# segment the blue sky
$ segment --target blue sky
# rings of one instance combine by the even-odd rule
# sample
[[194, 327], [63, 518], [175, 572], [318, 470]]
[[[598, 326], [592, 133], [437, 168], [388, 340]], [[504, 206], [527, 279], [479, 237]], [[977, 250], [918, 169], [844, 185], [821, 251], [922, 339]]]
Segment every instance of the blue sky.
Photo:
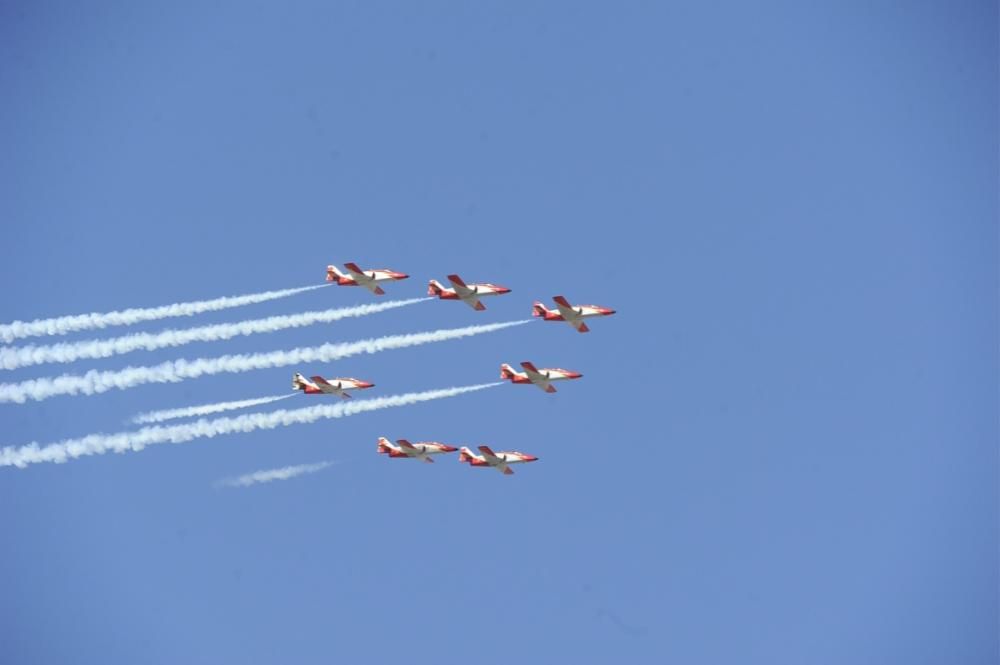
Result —
[[[461, 341], [353, 358], [301, 371], [365, 377], [386, 394], [491, 381], [504, 361], [568, 367], [586, 375], [553, 395], [511, 386], [376, 414], [0, 472], [0, 661], [16, 663], [251, 662], [586, 663], [996, 663], [998, 622], [997, 9], [994, 3], [653, 3], [159, 3], [6, 3], [0, 9], [0, 219], [1, 321], [149, 306], [321, 282], [326, 263], [352, 261], [412, 274], [388, 295], [410, 298], [450, 272], [514, 289], [479, 314], [455, 303], [433, 302], [335, 324], [94, 361], [5, 371], [4, 382], [51, 375], [524, 318], [533, 300], [559, 294], [619, 310], [583, 336], [562, 325], [537, 323]], [[292, 367], [0, 408], [3, 446], [121, 430], [135, 412], [275, 394], [287, 389]], [[434, 466], [385, 459], [374, 452], [379, 435], [523, 449], [542, 458], [508, 478], [442, 460]], [[359, 290], [330, 288], [262, 305], [111, 331], [156, 330], [370, 302]], [[257, 470], [328, 460], [337, 464], [313, 475], [241, 489], [219, 489], [215, 481]]]

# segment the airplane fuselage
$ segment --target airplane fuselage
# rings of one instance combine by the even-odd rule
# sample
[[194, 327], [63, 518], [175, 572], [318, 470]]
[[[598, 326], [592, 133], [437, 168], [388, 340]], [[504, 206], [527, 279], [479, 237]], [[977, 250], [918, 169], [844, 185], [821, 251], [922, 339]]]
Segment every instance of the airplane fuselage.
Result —
[[[469, 284], [468, 287], [476, 297], [499, 295], [509, 292], [509, 289], [491, 284], [481, 283], [483, 284]], [[439, 292], [430, 291], [429, 295], [437, 295], [440, 299], [451, 300], [461, 299], [464, 297], [459, 295], [454, 288], [440, 287]]]
[[293, 390], [297, 390], [307, 394], [333, 394], [345, 398], [351, 397], [346, 390], [359, 390], [374, 387], [373, 383], [349, 377], [326, 379], [317, 375], [308, 380], [300, 374], [294, 374], [292, 384]]
[[[549, 382], [574, 379], [582, 377], [580, 373], [554, 368], [549, 368], [545, 369], [540, 369], [539, 372], [544, 378], [544, 382]], [[510, 379], [512, 383], [527, 384], [536, 383], [525, 373], [514, 372]]]
[[563, 310], [546, 310], [544, 313], [544, 320], [559, 321], [577, 320], [609, 315], [615, 313], [604, 308], [588, 305], [572, 306], [570, 312], [564, 314]]
[[[369, 270], [362, 273], [366, 279], [361, 280], [370, 283], [376, 283], [392, 281], [399, 279], [394, 273], [384, 270]], [[360, 286], [362, 285], [353, 275], [336, 275], [332, 277], [328, 277], [327, 281], [336, 281], [337, 284], [343, 286]]]

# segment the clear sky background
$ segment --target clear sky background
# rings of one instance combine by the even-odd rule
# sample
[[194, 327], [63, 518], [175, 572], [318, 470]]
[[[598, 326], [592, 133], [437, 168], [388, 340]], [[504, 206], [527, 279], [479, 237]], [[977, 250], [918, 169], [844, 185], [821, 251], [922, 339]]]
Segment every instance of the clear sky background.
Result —
[[[296, 369], [371, 379], [378, 395], [491, 381], [503, 361], [567, 367], [585, 374], [553, 395], [509, 385], [447, 400], [296, 427], [0, 471], [0, 661], [7, 663], [525, 663], [984, 664], [998, 662], [997, 6], [992, 2], [665, 3], [129, 3], [14, 2], [0, 3], [0, 321], [147, 306], [320, 283], [327, 263], [351, 261], [410, 273], [386, 297], [413, 297], [450, 272], [514, 289], [479, 314], [457, 303], [430, 302], [354, 321], [98, 361], [6, 371], [0, 381], [246, 351], [260, 351], [527, 317], [532, 300], [558, 295], [619, 310], [581, 336], [564, 325], [537, 323], [471, 339]], [[124, 430], [135, 412], [282, 393], [294, 367], [0, 407], [0, 445]], [[542, 458], [510, 477], [460, 466], [453, 455], [432, 466], [376, 456], [377, 436], [521, 449]], [[329, 288], [264, 305], [110, 331], [104, 336], [371, 302], [359, 289]], [[337, 464], [311, 476], [240, 489], [218, 489], [216, 480], [254, 470], [328, 460]]]

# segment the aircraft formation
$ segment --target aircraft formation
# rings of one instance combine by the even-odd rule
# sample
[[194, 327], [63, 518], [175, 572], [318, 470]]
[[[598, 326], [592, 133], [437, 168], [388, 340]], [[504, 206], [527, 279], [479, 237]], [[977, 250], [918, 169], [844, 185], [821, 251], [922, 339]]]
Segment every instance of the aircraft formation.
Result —
[[[105, 358], [143, 350], [147, 351], [199, 342], [210, 342], [369, 315], [434, 299], [460, 301], [477, 312], [485, 311], [488, 298], [509, 294], [511, 289], [491, 282], [467, 282], [456, 274], [449, 274], [449, 287], [431, 278], [425, 296], [237, 321], [130, 334], [104, 339], [86, 339], [50, 344], [5, 345], [17, 339], [65, 334], [230, 309], [287, 297], [327, 286], [323, 284], [150, 307], [0, 323], [0, 371], [44, 363], [66, 363], [88, 358]], [[0, 447], [0, 467], [63, 461], [81, 456], [144, 449], [153, 444], [176, 443], [226, 434], [305, 423], [429, 401], [495, 387], [504, 383], [532, 385], [548, 393], [556, 393], [556, 383], [582, 378], [580, 371], [555, 367], [541, 367], [524, 360], [518, 369], [506, 363], [500, 364], [500, 381], [404, 393], [353, 402], [316, 405], [301, 409], [269, 411], [207, 419], [203, 416], [270, 404], [300, 393], [311, 396], [335, 396], [345, 401], [376, 386], [372, 379], [293, 372], [292, 393], [154, 410], [134, 415], [132, 423], [148, 426], [134, 432], [96, 433], [42, 445], [35, 442], [19, 447]], [[295, 365], [305, 360], [328, 363], [363, 353], [375, 353], [489, 333], [532, 322], [531, 318], [474, 325], [256, 353], [232, 353], [214, 357], [182, 358], [145, 366], [38, 377], [17, 382], [0, 382], [0, 404], [44, 400], [61, 395], [92, 395], [157, 383], [174, 383], [203, 376]], [[435, 455], [459, 452], [459, 461], [472, 467], [492, 467], [509, 476], [512, 465], [538, 460], [534, 455], [511, 449], [495, 452], [489, 445], [479, 445], [477, 450], [432, 441], [413, 444], [403, 438], [394, 443], [382, 437], [376, 449], [391, 458], [416, 458], [428, 462]], [[340, 286], [360, 286], [379, 296], [410, 275], [390, 269], [364, 269], [352, 262], [341, 267], [327, 266], [326, 280]], [[564, 296], [555, 296], [553, 309], [536, 300], [531, 311], [538, 319], [567, 323], [580, 333], [588, 333], [593, 318], [615, 314], [615, 310], [595, 305], [573, 305]], [[199, 417], [198, 421], [160, 426], [160, 422]]]
[[[426, 463], [433, 463], [432, 456], [459, 451], [458, 461], [472, 467], [493, 468], [505, 475], [514, 474], [511, 465], [537, 461], [539, 457], [515, 450], [494, 452], [488, 445], [478, 445], [478, 454], [465, 446], [457, 447], [438, 442], [422, 442], [412, 443], [406, 439], [399, 439], [394, 443], [383, 436], [377, 439], [377, 452], [392, 458], [418, 459]], [[448, 288], [433, 278], [429, 281], [427, 294], [442, 300], [459, 300], [479, 312], [487, 309], [480, 299], [510, 293], [512, 289], [492, 283], [466, 283], [458, 274], [451, 274], [446, 277], [452, 286]], [[545, 321], [566, 322], [578, 332], [585, 333], [590, 331], [584, 320], [616, 314], [615, 309], [594, 305], [572, 305], [562, 294], [553, 298], [556, 308], [550, 309], [537, 300], [533, 304], [532, 315]], [[407, 274], [388, 269], [362, 269], [355, 263], [345, 263], [343, 271], [332, 264], [327, 267], [326, 280], [341, 286], [362, 286], [376, 295], [385, 295], [382, 285], [409, 278]], [[533, 385], [548, 393], [557, 392], [552, 382], [579, 379], [583, 376], [580, 372], [559, 368], [538, 368], [530, 361], [519, 363], [524, 371], [520, 372], [504, 362], [500, 367], [500, 378], [515, 384]], [[299, 373], [294, 373], [291, 388], [304, 394], [336, 395], [344, 399], [352, 398], [348, 390], [360, 390], [373, 387], [375, 383], [350, 377], [326, 378], [317, 375], [308, 379]]]

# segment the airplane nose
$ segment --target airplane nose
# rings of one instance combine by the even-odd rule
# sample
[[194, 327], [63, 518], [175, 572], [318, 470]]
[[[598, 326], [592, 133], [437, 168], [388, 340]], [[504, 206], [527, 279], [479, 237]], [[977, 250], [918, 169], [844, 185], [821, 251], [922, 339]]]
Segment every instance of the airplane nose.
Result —
[[410, 276], [407, 274], [401, 273], [397, 273], [396, 275], [397, 279], [406, 279]]
[[575, 379], [582, 378], [582, 373], [577, 372], [573, 372], [571, 377]]
[[446, 445], [442, 445], [442, 450], [445, 452], [453, 452], [459, 449], [457, 448], [452, 446]]
[[607, 314], [612, 315], [616, 313], [616, 310], [610, 309], [606, 310], [606, 312]]
[[526, 462], [530, 462], [537, 461], [539, 458], [537, 456], [528, 455], [524, 458]]
[[511, 288], [501, 287], [499, 290], [501, 294], [506, 294], [511, 292]]

